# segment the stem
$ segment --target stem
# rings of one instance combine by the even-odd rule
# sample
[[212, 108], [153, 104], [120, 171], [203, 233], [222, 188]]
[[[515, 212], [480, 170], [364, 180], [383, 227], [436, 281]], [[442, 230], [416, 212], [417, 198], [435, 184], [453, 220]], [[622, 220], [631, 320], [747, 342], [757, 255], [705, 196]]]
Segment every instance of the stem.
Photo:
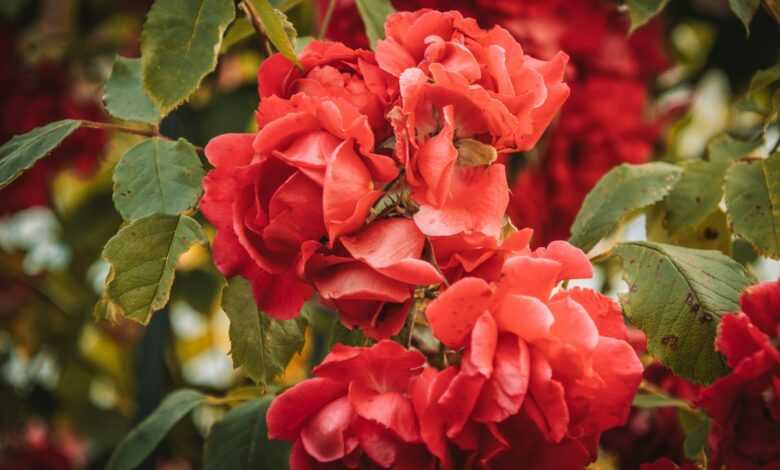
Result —
[[263, 30], [261, 21], [258, 15], [253, 6], [250, 2], [246, 0], [241, 0], [240, 7], [244, 12], [249, 19], [257, 35], [260, 39], [261, 43], [267, 38]]
[[426, 236], [425, 235], [425, 239], [428, 245], [430, 252], [430, 262], [441, 276], [443, 280], [443, 282], [446, 287], [450, 287], [449, 281], [447, 279], [440, 268], [440, 267], [436, 258], [436, 254], [430, 237]]
[[[159, 129], [156, 125], [151, 129], [140, 129], [122, 125], [111, 123], [85, 120], [81, 120], [81, 128], [98, 129], [121, 132], [152, 138], [155, 137], [170, 141], [176, 140], [165, 136], [160, 133]], [[191, 144], [197, 151], [203, 153], [205, 148]]]
[[407, 346], [406, 344], [407, 349], [411, 348], [414, 334], [414, 330], [418, 311], [418, 304], [416, 299], [412, 307], [409, 332], [407, 340]]
[[122, 132], [148, 137], [161, 137], [165, 139], [169, 138], [160, 135], [159, 131], [155, 129], [151, 130], [141, 129], [110, 123], [85, 120], [81, 120], [81, 127], [95, 129], [101, 129]]
[[335, 9], [336, 0], [330, 0], [327, 7], [320, 29], [318, 33], [318, 38], [323, 38], [326, 36], [328, 29], [333, 13]]

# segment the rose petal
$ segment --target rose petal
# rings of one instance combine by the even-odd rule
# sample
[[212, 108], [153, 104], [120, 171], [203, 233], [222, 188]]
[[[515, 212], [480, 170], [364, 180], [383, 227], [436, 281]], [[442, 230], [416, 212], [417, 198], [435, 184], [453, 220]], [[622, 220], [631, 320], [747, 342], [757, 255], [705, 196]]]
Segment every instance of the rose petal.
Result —
[[484, 280], [477, 278], [465, 278], [452, 285], [442, 293], [432, 302], [428, 306], [426, 310], [426, 316], [435, 336], [446, 345], [455, 348], [462, 346], [478, 318], [489, 309], [491, 297], [491, 288]]

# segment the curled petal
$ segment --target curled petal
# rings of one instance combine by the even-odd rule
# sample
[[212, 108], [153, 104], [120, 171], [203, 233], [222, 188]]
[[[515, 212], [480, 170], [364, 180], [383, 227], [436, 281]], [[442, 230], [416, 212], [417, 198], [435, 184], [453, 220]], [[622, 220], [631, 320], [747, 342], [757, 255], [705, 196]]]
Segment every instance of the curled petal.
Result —
[[326, 169], [323, 197], [324, 217], [331, 246], [339, 236], [350, 233], [362, 226], [372, 205], [381, 197], [382, 192], [373, 190], [373, 185], [369, 171], [355, 152], [351, 141], [345, 141], [334, 151], [332, 160]]
[[451, 286], [429, 304], [426, 310], [426, 315], [435, 336], [446, 345], [456, 348], [462, 346], [478, 318], [488, 311], [492, 292], [490, 287], [484, 280], [477, 278], [464, 278]]
[[345, 433], [352, 422], [354, 415], [352, 406], [346, 396], [342, 396], [326, 405], [305, 424], [301, 432], [301, 440], [306, 452], [320, 462], [330, 462], [343, 458], [348, 452], [347, 443], [345, 437]]
[[326, 405], [347, 394], [347, 389], [345, 385], [337, 381], [324, 378], [313, 378], [299, 383], [275, 398], [268, 409], [267, 416], [267, 421], [269, 438], [276, 439], [295, 440], [306, 422]]
[[363, 418], [378, 423], [391, 430], [406, 442], [414, 442], [420, 439], [417, 419], [412, 404], [409, 399], [397, 392], [378, 393], [361, 381], [355, 381], [350, 385], [349, 394], [349, 399], [357, 414]]
[[507, 295], [503, 300], [496, 313], [496, 318], [498, 326], [501, 331], [511, 332], [529, 342], [539, 341], [548, 337], [555, 319], [552, 313], [545, 303], [534, 297], [518, 295]]
[[221, 134], [209, 141], [204, 151], [208, 160], [214, 167], [221, 168], [233, 168], [250, 164], [254, 155], [252, 144], [255, 135], [250, 133]]
[[423, 233], [432, 236], [451, 236], [462, 232], [471, 233], [480, 233], [498, 238], [503, 224], [502, 220], [509, 200], [509, 195], [504, 166], [500, 164], [495, 164], [488, 167], [457, 167], [453, 174], [450, 192], [444, 204], [439, 208], [422, 202], [419, 210], [414, 216], [414, 220]]
[[585, 253], [567, 242], [557, 240], [552, 242], [545, 248], [540, 248], [534, 251], [534, 256], [554, 260], [561, 264], [561, 270], [559, 274], [559, 280], [580, 279], [587, 279], [591, 278], [593, 273], [590, 261]]

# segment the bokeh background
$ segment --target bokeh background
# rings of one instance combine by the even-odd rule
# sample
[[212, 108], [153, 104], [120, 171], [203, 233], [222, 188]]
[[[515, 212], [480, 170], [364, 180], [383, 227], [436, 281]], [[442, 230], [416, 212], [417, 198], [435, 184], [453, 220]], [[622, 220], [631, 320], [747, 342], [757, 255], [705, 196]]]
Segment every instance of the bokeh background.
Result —
[[[195, 247], [180, 261], [171, 302], [145, 329], [129, 320], [100, 321], [92, 314], [108, 269], [99, 252], [122, 222], [111, 201], [111, 169], [121, 155], [138, 140], [129, 135], [82, 128], [52, 154], [0, 193], [0, 469], [102, 469], [115, 445], [173, 389], [189, 386], [218, 395], [249, 383], [229, 359], [228, 322], [217, 299], [223, 280], [212, 266], [207, 248]], [[618, 3], [606, 0], [406, 0], [394, 2], [397, 9], [457, 8], [486, 26], [501, 24], [518, 37], [528, 52], [544, 58], [563, 48], [573, 59], [567, 77], [573, 93], [555, 124], [534, 151], [511, 156], [512, 217], [517, 227], [533, 226], [537, 244], [566, 237], [584, 195], [606, 171], [618, 164], [656, 160], [679, 161], [702, 158], [711, 139], [725, 130], [745, 136], [755, 125], [755, 117], [740, 107], [740, 99], [756, 70], [774, 65], [780, 58], [780, 36], [777, 20], [762, 8], [753, 20], [749, 36], [724, 0], [672, 0], [662, 16], [629, 37], [627, 16]], [[68, 118], [109, 121], [102, 107], [103, 86], [117, 54], [137, 58], [140, 30], [152, 0], [0, 0], [0, 143], [51, 121]], [[219, 65], [192, 99], [161, 122], [161, 133], [203, 146], [215, 135], [252, 129], [257, 101], [256, 71], [268, 50], [247, 28], [236, 25], [228, 31]], [[636, 409], [627, 425], [604, 436], [602, 456], [593, 468], [632, 469], [665, 454], [683, 462], [685, 434], [698, 423], [696, 413], [670, 408]], [[367, 44], [352, 0], [289, 0], [272, 2], [285, 11], [297, 30], [300, 47], [327, 27], [326, 37], [360, 47]], [[226, 411], [221, 406], [203, 405], [180, 424], [140, 469], [200, 469], [204, 438], [210, 425]], [[762, 279], [778, 278], [778, 264], [758, 257], [748, 245], [719, 237], [717, 228], [727, 221], [717, 213], [703, 228], [674, 241], [679, 244], [718, 249], [736, 256]], [[279, 380], [280, 386], [301, 380], [324, 353], [323, 333], [333, 327], [333, 318], [317, 311], [305, 348]], [[696, 388], [649, 363], [645, 384], [686, 400], [692, 397]], [[624, 289], [612, 266], [602, 265], [591, 285], [613, 295]], [[656, 221], [642, 217], [627, 224], [620, 237], [639, 239]], [[779, 135], [771, 130], [764, 152], [774, 146]]]

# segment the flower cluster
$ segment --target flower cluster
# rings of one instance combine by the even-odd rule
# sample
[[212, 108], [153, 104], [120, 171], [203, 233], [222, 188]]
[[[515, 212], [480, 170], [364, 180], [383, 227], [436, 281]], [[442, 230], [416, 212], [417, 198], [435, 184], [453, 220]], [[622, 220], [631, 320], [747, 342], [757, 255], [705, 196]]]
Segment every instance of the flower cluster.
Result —
[[[435, 265], [422, 258], [436, 244], [464, 243], [463, 251], [496, 251], [509, 199], [505, 167], [496, 161], [500, 155], [533, 147], [568, 95], [568, 88], [562, 81], [567, 59], [564, 53], [547, 62], [525, 55], [520, 45], [501, 27], [485, 30], [456, 12], [421, 11], [391, 15], [386, 24], [387, 38], [379, 43], [376, 53], [351, 49], [340, 43], [313, 41], [300, 55], [300, 69], [279, 54], [263, 62], [258, 79], [262, 99], [257, 114], [259, 133], [221, 135], [209, 143], [205, 153], [215, 169], [207, 175], [201, 210], [217, 229], [213, 257], [225, 275], [239, 274], [250, 280], [259, 305], [276, 318], [292, 318], [314, 291], [339, 312], [345, 325], [361, 327], [377, 339], [398, 333], [409, 308], [415, 287], [440, 284], [445, 278]], [[452, 263], [458, 254], [448, 251]]]
[[[422, 8], [455, 9], [468, 16], [478, 16], [481, 23], [488, 25], [501, 25], [523, 44], [526, 51], [538, 57], [550, 59], [563, 50], [572, 57], [566, 80], [571, 88], [571, 98], [564, 107], [559, 122], [523, 169], [517, 172], [513, 181], [509, 213], [515, 225], [534, 228], [537, 243], [544, 244], [556, 239], [568, 239], [569, 229], [585, 196], [600, 178], [613, 167], [622, 163], [645, 163], [660, 132], [660, 122], [644, 118], [649, 99], [647, 83], [668, 65], [663, 52], [663, 35], [659, 23], [655, 21], [628, 36], [628, 19], [610, 3], [602, 0], [569, 1], [565, 0], [394, 0], [393, 5], [400, 10]], [[353, 0], [342, 0], [337, 3], [332, 25], [328, 30], [329, 37], [355, 45], [367, 44]], [[322, 0], [320, 9], [324, 12], [328, 1]]]
[[[8, 59], [0, 74], [0, 142], [6, 142], [16, 135], [23, 134], [54, 120], [70, 118], [75, 119], [102, 120], [104, 115], [98, 102], [85, 99], [76, 99], [67, 72], [57, 63], [42, 63], [35, 66], [24, 65], [17, 52], [16, 38], [4, 31], [0, 36], [0, 54]], [[109, 138], [104, 132], [82, 129], [69, 136], [50, 157], [42, 160], [12, 183], [0, 191], [0, 216], [36, 206], [48, 205], [50, 199], [49, 188], [52, 178], [63, 168], [74, 168], [78, 174], [86, 176], [94, 171]]]
[[[269, 436], [294, 442], [291, 468], [459, 468], [465, 466], [512, 469], [517, 458], [524, 458], [541, 468], [579, 468], [594, 460], [600, 433], [624, 422], [643, 371], [630, 344], [618, 305], [590, 289], [560, 290], [562, 281], [592, 276], [591, 264], [582, 251], [562, 241], [531, 251], [531, 229], [517, 230], [505, 218], [509, 197], [504, 156], [533, 148], [569, 94], [563, 79], [568, 58], [562, 52], [545, 61], [527, 55], [511, 34], [500, 26], [485, 30], [456, 11], [421, 10], [390, 15], [375, 52], [352, 49], [340, 43], [313, 40], [299, 56], [300, 67], [277, 54], [264, 62], [259, 72], [258, 133], [219, 135], [204, 150], [214, 169], [206, 176], [201, 211], [216, 228], [213, 252], [216, 264], [226, 276], [241, 275], [251, 282], [255, 299], [265, 312], [279, 319], [293, 318], [312, 295], [337, 312], [342, 323], [379, 342], [370, 347], [335, 346], [310, 378], [277, 397], [268, 412]], [[431, 367], [423, 354], [386, 339], [399, 333], [410, 318], [428, 324], [450, 366]]]
[[777, 438], [780, 432], [780, 281], [760, 283], [745, 290], [740, 298], [741, 312], [723, 317], [716, 343], [716, 347], [725, 357], [732, 370], [730, 374], [716, 381], [701, 392], [698, 403], [713, 419], [709, 440], [711, 454], [710, 469], [730, 468], [752, 470], [777, 468], [780, 457], [780, 442]]
[[493, 468], [515, 468], [518, 461], [528, 462], [528, 468], [583, 468], [595, 458], [600, 433], [625, 421], [643, 368], [629, 342], [619, 307], [609, 298], [588, 289], [556, 290], [561, 281], [591, 276], [591, 265], [582, 252], [562, 241], [531, 252], [526, 243], [506, 257], [495, 280], [468, 275], [455, 282], [428, 305], [425, 314], [435, 337], [459, 358], [459, 363], [440, 370], [426, 364], [424, 356], [385, 339], [370, 347], [336, 346], [314, 372], [314, 376], [278, 396], [268, 411], [269, 437], [294, 441], [291, 468], [329, 468], [327, 464], [350, 468]]

